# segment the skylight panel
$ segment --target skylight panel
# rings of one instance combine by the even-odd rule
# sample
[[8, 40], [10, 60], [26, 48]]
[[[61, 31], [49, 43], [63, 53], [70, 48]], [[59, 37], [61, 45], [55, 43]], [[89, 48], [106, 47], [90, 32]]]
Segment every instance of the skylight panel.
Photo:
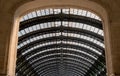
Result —
[[[78, 43], [69, 41], [62, 41], [62, 43], [69, 44], [79, 45], [85, 47], [94, 51], [95, 50], [96, 49], [91, 49], [89, 46], [81, 44], [82, 43]], [[60, 41], [55, 41], [51, 42], [47, 42], [39, 45], [42, 45], [40, 47], [47, 45], [54, 44], [58, 43], [57, 44], [61, 43], [61, 41]], [[102, 53], [100, 53], [97, 51], [98, 52], [95, 51], [96, 53], [100, 54]], [[37, 48], [35, 45], [34, 49]], [[22, 43], [25, 45], [27, 43]], [[36, 40], [35, 38], [34, 40]], [[98, 44], [100, 44], [99, 42]], [[95, 41], [95, 43], [96, 43], [96, 42]], [[22, 44], [22, 46], [23, 46], [23, 45]], [[37, 46], [38, 46], [38, 45], [37, 44]], [[30, 49], [29, 50], [30, 52]], [[33, 49], [32, 48], [32, 50], [33, 50]]]
[[42, 30], [43, 28], [44, 30], [44, 25], [42, 24], [40, 24]]
[[60, 33], [56, 33], [56, 36], [60, 36]]
[[94, 18], [95, 16], [95, 14], [91, 13], [91, 18]]
[[91, 28], [91, 26], [87, 25], [86, 30], [90, 30]]
[[52, 37], [52, 34], [49, 34], [50, 37]]
[[35, 12], [32, 12], [32, 16], [34, 17], [38, 17], [37, 16]]
[[[83, 35], [75, 34], [74, 33], [64, 33], [64, 32], [62, 33], [63, 36], [77, 37], [77, 38], [81, 38], [93, 42], [94, 40], [97, 40], [93, 38], [88, 37]], [[47, 38], [47, 37], [60, 36], [61, 35], [61, 32], [58, 33], [44, 34], [44, 35], [39, 36], [40, 38], [37, 38], [38, 36], [37, 37], [33, 37], [36, 38], [35, 40], [32, 38], [33, 40], [30, 39], [31, 42], [38, 40], [38, 39]], [[98, 44], [95, 41], [94, 43]], [[100, 42], [101, 44], [103, 44]], [[99, 45], [99, 44], [98, 45]]]
[[90, 31], [92, 31], [93, 32], [95, 28], [96, 27], [92, 27], [92, 25]]
[[78, 11], [78, 15], [81, 15], [82, 14], [82, 10], [80, 8]]
[[30, 27], [28, 28], [31, 33], [33, 31], [32, 27]]
[[48, 24], [48, 28], [50, 28], [52, 24], [52, 21], [50, 24], [48, 21], [47, 26]]
[[105, 48], [105, 45], [103, 44], [99, 44], [104, 48]]
[[18, 37], [22, 36], [22, 35], [19, 31], [18, 33]]
[[[72, 22], [68, 22], [68, 27], [72, 27]], [[67, 26], [66, 25], [66, 27], [67, 27]]]
[[33, 18], [32, 15], [32, 13], [29, 13], [28, 16], [29, 20], [31, 18]]
[[35, 42], [37, 39], [36, 37], [33, 38]]
[[27, 27], [25, 30], [26, 33], [29, 33], [29, 31]]
[[59, 26], [58, 23], [59, 22], [54, 22], [55, 27]]
[[98, 33], [99, 29], [97, 28], [95, 28], [94, 32], [97, 33]]
[[17, 49], [21, 48], [19, 44], [17, 47]]
[[80, 27], [79, 23], [76, 23], [76, 28], [79, 28]]
[[25, 41], [27, 42], [28, 45], [30, 42], [30, 40]]
[[32, 26], [33, 30], [36, 31], [37, 30], [36, 26]]
[[28, 16], [26, 14], [23, 18], [25, 19], [23, 20], [27, 20], [28, 18]]
[[24, 42], [22, 43], [25, 45], [28, 43]]
[[89, 17], [91, 17], [91, 12], [88, 11], [86, 16]]
[[53, 36], [56, 36], [56, 33], [53, 33]]
[[103, 30], [102, 32], [102, 36], [104, 36]]
[[48, 28], [47, 23], [44, 23], [43, 27], [44, 25], [44, 28]]
[[98, 34], [102, 35], [103, 31], [101, 30], [99, 30]]
[[62, 25], [67, 27], [68, 26], [68, 22], [67, 21], [63, 21], [62, 24]]
[[57, 14], [61, 13], [61, 9], [54, 9], [54, 14]]
[[70, 8], [70, 14], [74, 14], [74, 9], [72, 8]]
[[40, 11], [42, 16], [46, 15], [45, 14], [45, 10], [42, 10]]
[[94, 18], [101, 21], [101, 19], [96, 15], [95, 14], [85, 10], [80, 9], [68, 8], [63, 9], [55, 8], [56, 9], [49, 8], [51, 9], [46, 9], [34, 11], [31, 13], [29, 13], [23, 17], [20, 21], [22, 21], [36, 17], [41, 16], [53, 14], [58, 14], [62, 12], [62, 13], [69, 14], [79, 15], [86, 16], [92, 18]]
[[101, 21], [101, 19], [97, 16], [94, 18]]
[[83, 38], [83, 35], [79, 36], [82, 38]]
[[51, 14], [50, 13], [49, 9], [45, 9], [46, 16], [47, 15]]
[[36, 27], [37, 30], [41, 29], [40, 28], [39, 24], [37, 24]]
[[39, 23], [38, 25], [41, 30], [41, 25]]
[[40, 10], [38, 10], [36, 11], [37, 15], [37, 16], [41, 16], [41, 14]]
[[87, 25], [85, 23], [83, 26], [83, 29], [87, 29]]
[[62, 21], [61, 23], [61, 21], [57, 21], [56, 23], [55, 21], [56, 27], [61, 26]]
[[40, 35], [39, 38], [42, 39], [44, 37]]
[[70, 10], [68, 9], [62, 9], [62, 12], [66, 14], [69, 14]]
[[21, 45], [20, 43], [20, 47], [23, 47], [24, 46], [23, 42]]
[[23, 36], [25, 33], [25, 32], [26, 31], [22, 30], [20, 31]]
[[77, 15], [78, 13], [78, 9], [74, 9], [73, 12], [73, 14]]
[[80, 23], [80, 28], [82, 29], [84, 25], [85, 24]]
[[88, 13], [84, 10], [83, 9], [82, 16], [86, 16], [86, 13]]
[[72, 22], [72, 26], [75, 27], [76, 23], [74, 22]]
[[97, 43], [97, 40], [92, 41], [95, 43]]
[[52, 13], [53, 15], [54, 11], [51, 7], [49, 10], [51, 15]]

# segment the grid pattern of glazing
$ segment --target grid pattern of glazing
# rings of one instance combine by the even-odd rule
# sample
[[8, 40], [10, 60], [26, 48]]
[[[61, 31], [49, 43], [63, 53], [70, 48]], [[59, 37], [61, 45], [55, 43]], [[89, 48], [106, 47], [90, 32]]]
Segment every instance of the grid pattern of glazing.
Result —
[[[20, 21], [24, 21], [35, 17], [48, 15], [53, 14], [57, 14], [61, 13], [61, 9], [59, 8], [54, 9], [52, 8], [48, 8], [50, 9], [45, 9], [34, 11], [28, 14], [27, 14], [24, 16], [23, 17]], [[66, 9], [62, 9], [62, 13], [68, 14], [79, 15], [88, 17], [96, 19], [101, 21], [101, 19], [99, 18], [100, 17], [91, 12], [86, 10], [79, 9], [69, 8], [64, 8]]]
[[[20, 28], [18, 35], [19, 38], [17, 55], [17, 59], [16, 76], [67, 76], [106, 76], [106, 69], [105, 62], [104, 47], [105, 49], [103, 36], [104, 36], [101, 24], [101, 19], [96, 15], [95, 14], [85, 10], [79, 9], [69, 8], [68, 10], [67, 8], [63, 9], [58, 8], [54, 9], [50, 8], [49, 9], [45, 9], [34, 11], [26, 15], [21, 19]], [[56, 19], [52, 18], [50, 22], [44, 21], [39, 21], [35, 24], [32, 25], [30, 22], [35, 23], [34, 19], [35, 20], [42, 19], [42, 18], [51, 19], [47, 16], [51, 16], [50, 15], [54, 16], [58, 16], [57, 17]], [[85, 20], [83, 22], [79, 21], [72, 20], [69, 18], [65, 19], [61, 18], [62, 16], [63, 15], [71, 17], [71, 14], [73, 17], [77, 17], [81, 20]], [[95, 25], [87, 23], [88, 20], [91, 22], [95, 23]], [[88, 18], [90, 19], [85, 19], [82, 17]], [[27, 26], [26, 25], [28, 26], [23, 28], [23, 26]], [[96, 25], [99, 26], [99, 27], [94, 26]], [[83, 16], [81, 17], [78, 16]]]

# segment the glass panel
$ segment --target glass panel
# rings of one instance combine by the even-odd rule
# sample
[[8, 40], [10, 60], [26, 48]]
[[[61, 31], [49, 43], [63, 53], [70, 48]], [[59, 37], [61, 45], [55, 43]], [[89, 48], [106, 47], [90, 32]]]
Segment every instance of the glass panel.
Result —
[[45, 14], [45, 10], [42, 10], [40, 11], [42, 16], [46, 15]]
[[[63, 44], [72, 44], [72, 45], [75, 45], [78, 46], [78, 45], [81, 46], [91, 50], [97, 53], [97, 54], [101, 55], [101, 53], [95, 49], [85, 44], [77, 43], [76, 42], [71, 42], [71, 41], [62, 41]], [[46, 43], [43, 43], [33, 47], [31, 47], [35, 49], [38, 48], [38, 46], [40, 47], [42, 47], [47, 45], [56, 44], [57, 43], [57, 44], [60, 44], [61, 43], [61, 41], [46, 42]], [[21, 45], [22, 48], [23, 46], [27, 44], [27, 41], [26, 42], [24, 42], [22, 44], [18, 44]], [[37, 40], [37, 38], [30, 39], [31, 42], [36, 41]], [[93, 42], [98, 44], [101, 45], [102, 44], [95, 40]], [[31, 51], [31, 48], [27, 50]], [[24, 44], [24, 45], [22, 45], [22, 44]], [[84, 36], [83, 36], [84, 37]], [[92, 48], [92, 49], [91, 48]], [[33, 49], [32, 49], [33, 50]], [[27, 51], [26, 51], [27, 52]]]
[[32, 12], [32, 16], [35, 17], [37, 17], [36, 12]]
[[62, 12], [66, 14], [69, 14], [70, 12], [70, 10], [68, 9], [62, 9]]
[[57, 14], [61, 13], [61, 9], [54, 9], [54, 14]]
[[58, 9], [59, 8], [54, 9], [50, 8], [51, 9], [45, 9], [34, 11], [31, 13], [29, 13], [23, 17], [20, 21], [22, 21], [33, 18], [39, 16], [41, 16], [53, 14], [58, 14], [62, 12], [63, 13], [67, 14], [71, 14], [78, 15], [85, 16], [96, 19], [101, 21], [101, 19], [96, 15], [95, 14], [85, 10], [77, 9], [72, 8]]

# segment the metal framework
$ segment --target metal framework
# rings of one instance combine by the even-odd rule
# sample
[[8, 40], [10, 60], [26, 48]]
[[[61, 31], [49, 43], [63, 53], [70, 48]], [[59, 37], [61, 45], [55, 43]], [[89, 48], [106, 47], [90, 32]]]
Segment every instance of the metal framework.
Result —
[[80, 9], [67, 8], [63, 9], [57, 8], [47, 8], [49, 9], [45, 9], [34, 11], [24, 16], [21, 20], [20, 25], [20, 29], [18, 34], [19, 38], [18, 43], [17, 57], [16, 70], [16, 76], [106, 76], [106, 70], [104, 45], [103, 30], [101, 19], [96, 15], [88, 11]]

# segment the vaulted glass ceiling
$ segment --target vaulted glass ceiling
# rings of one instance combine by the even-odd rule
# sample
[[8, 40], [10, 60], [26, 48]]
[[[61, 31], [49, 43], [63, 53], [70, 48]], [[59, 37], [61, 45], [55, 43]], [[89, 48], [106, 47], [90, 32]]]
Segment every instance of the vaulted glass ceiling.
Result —
[[103, 36], [104, 36], [102, 24], [101, 20], [98, 16], [91, 12], [84, 10], [80, 9], [68, 8], [63, 9], [63, 8], [50, 8], [46, 9], [43, 9], [37, 10], [27, 14], [21, 18], [20, 27], [18, 34], [18, 38], [19, 36], [17, 51], [16, 76], [106, 76], [106, 66], [105, 61], [104, 40]]

